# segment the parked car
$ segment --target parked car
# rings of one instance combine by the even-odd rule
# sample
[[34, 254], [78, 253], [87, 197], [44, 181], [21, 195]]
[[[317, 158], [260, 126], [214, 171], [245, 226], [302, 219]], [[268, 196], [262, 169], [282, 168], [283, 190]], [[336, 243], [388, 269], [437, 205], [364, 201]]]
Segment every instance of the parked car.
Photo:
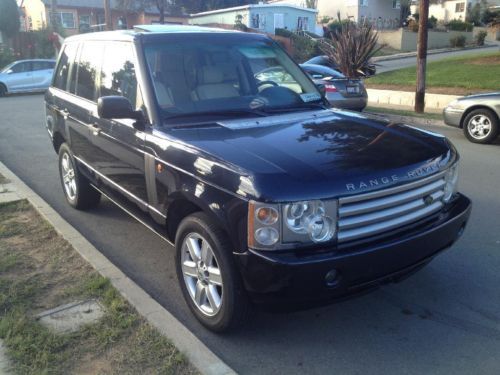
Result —
[[[329, 67], [338, 71], [340, 71], [338, 67], [328, 56], [324, 55], [320, 56], [316, 56], [303, 63], [306, 64], [321, 65]], [[373, 76], [376, 74], [376, 65], [374, 64], [369, 64], [367, 68], [362, 71], [364, 72], [362, 72], [366, 78]]]
[[[213, 331], [224, 331], [244, 322], [251, 302], [266, 303], [336, 299], [403, 278], [421, 268], [460, 237], [468, 220], [472, 203], [456, 190], [459, 154], [445, 137], [401, 124], [331, 108], [312, 81], [276, 42], [264, 35], [189, 26], [148, 25], [131, 30], [83, 34], [65, 39], [50, 89], [46, 93], [46, 125], [55, 151], [59, 154], [59, 171], [65, 199], [75, 209], [90, 209], [98, 204], [102, 194], [174, 244], [177, 276], [186, 303], [199, 321]], [[262, 81], [258, 74], [269, 67], [285, 71], [292, 78], [283, 83], [268, 71]]]
[[464, 134], [470, 142], [485, 144], [493, 142], [500, 133], [500, 92], [493, 92], [473, 95], [462, 97], [449, 103], [443, 111], [444, 120], [445, 124], [463, 129]]
[[366, 89], [361, 79], [351, 79], [347, 78], [341, 73], [333, 69], [321, 65], [301, 64], [301, 68], [311, 77], [316, 84], [324, 88], [325, 97], [333, 107], [361, 111], [367, 106], [368, 97]]
[[0, 97], [12, 93], [34, 92], [41, 91], [45, 91], [50, 85], [55, 64], [55, 60], [41, 59], [36, 59], [32, 60], [21, 60], [12, 63], [3, 68], [0, 72]]

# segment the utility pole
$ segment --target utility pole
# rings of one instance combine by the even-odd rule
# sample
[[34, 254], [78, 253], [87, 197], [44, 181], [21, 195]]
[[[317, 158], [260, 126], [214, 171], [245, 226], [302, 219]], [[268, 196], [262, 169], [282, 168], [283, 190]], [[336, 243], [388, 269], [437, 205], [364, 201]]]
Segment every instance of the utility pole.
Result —
[[417, 54], [416, 90], [415, 101], [415, 112], [419, 113], [423, 113], [425, 108], [426, 66], [427, 52], [428, 28], [429, 0], [419, 0], [419, 26], [418, 31]]
[[110, 0], [104, 0], [104, 9], [105, 17], [106, 29], [107, 31], [111, 31], [113, 29], [112, 24], [111, 13], [110, 4]]

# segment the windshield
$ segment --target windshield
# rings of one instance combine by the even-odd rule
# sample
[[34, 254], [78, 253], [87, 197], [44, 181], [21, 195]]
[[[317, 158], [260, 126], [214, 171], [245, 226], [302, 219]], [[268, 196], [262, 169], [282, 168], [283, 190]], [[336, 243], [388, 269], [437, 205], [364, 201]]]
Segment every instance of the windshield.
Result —
[[226, 111], [233, 113], [250, 113], [250, 110], [263, 110], [300, 108], [322, 100], [321, 96], [316, 87], [302, 71], [288, 56], [285, 52], [272, 41], [264, 38], [248, 38], [235, 34], [230, 37], [212, 32], [208, 40], [206, 35], [185, 34], [181, 37], [173, 37], [169, 39], [146, 43], [145, 53], [157, 100], [164, 118], [177, 118], [198, 113], [222, 113]]
[[5, 73], [9, 71], [16, 63], [17, 62], [12, 62], [14, 63], [11, 63], [6, 66], [0, 70], [0, 73]]

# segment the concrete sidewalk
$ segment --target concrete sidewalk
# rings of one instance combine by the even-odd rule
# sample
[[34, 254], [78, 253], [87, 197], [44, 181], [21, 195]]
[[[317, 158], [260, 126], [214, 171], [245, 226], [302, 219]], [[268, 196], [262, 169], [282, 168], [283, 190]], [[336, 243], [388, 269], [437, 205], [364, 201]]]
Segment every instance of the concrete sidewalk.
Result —
[[[389, 90], [367, 89], [368, 95], [368, 105], [405, 110], [414, 108], [415, 100], [415, 93], [412, 92]], [[425, 98], [425, 107], [426, 111], [437, 113], [441, 113], [448, 103], [460, 97], [455, 95], [447, 95], [426, 93]]]
[[[9, 181], [0, 184], [0, 203], [5, 203], [27, 199], [43, 218], [48, 221], [61, 236], [96, 270], [104, 277], [109, 279], [111, 283], [148, 323], [169, 339], [188, 359], [191, 363], [201, 374], [212, 375], [232, 375], [236, 373], [215, 354], [177, 319], [109, 260], [35, 192], [31, 189], [0, 161], [0, 174]], [[2, 375], [2, 367], [7, 365], [0, 352], [0, 375]]]

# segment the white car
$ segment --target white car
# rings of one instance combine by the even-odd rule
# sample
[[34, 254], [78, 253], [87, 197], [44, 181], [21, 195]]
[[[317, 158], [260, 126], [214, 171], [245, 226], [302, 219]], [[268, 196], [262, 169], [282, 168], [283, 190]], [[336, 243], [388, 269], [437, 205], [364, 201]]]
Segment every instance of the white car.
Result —
[[13, 62], [0, 70], [0, 97], [12, 93], [31, 92], [44, 91], [50, 86], [55, 65], [55, 60], [43, 59], [35, 59], [31, 60], [22, 60]]

